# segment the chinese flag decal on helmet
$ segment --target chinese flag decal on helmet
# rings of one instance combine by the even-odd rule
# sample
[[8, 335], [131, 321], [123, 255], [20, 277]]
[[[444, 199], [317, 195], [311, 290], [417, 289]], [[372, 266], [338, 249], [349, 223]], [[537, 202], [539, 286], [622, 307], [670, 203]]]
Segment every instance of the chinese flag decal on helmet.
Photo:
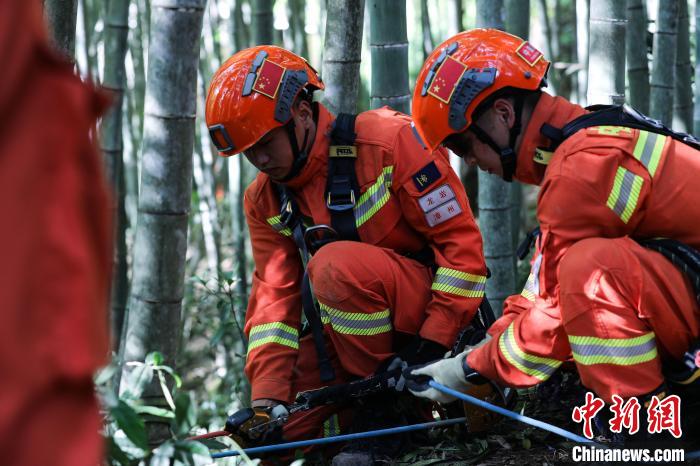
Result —
[[444, 103], [449, 104], [455, 89], [466, 69], [464, 65], [448, 56], [440, 66], [429, 88], [428, 93]]
[[263, 63], [259, 71], [257, 77], [253, 86], [253, 90], [270, 98], [274, 99], [276, 96], [285, 71], [283, 67], [266, 59]]

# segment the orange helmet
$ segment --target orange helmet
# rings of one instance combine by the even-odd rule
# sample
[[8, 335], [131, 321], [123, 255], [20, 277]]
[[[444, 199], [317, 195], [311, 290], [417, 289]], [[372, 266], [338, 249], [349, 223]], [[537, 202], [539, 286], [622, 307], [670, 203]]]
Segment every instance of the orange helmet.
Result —
[[212, 141], [222, 155], [228, 156], [240, 153], [251, 147], [269, 131], [290, 122], [292, 105], [302, 89], [310, 91], [325, 88], [317, 73], [306, 60], [289, 51], [278, 47], [265, 45], [253, 47], [237, 52], [224, 63], [212, 78], [206, 101], [205, 117]]
[[475, 111], [486, 99], [502, 89], [511, 88], [526, 90], [537, 90], [547, 85], [545, 78], [550, 63], [529, 42], [502, 31], [493, 29], [475, 29], [454, 35], [436, 48], [426, 60], [418, 76], [412, 102], [412, 116], [418, 132], [429, 149], [433, 150], [451, 134], [462, 132], [471, 125]]

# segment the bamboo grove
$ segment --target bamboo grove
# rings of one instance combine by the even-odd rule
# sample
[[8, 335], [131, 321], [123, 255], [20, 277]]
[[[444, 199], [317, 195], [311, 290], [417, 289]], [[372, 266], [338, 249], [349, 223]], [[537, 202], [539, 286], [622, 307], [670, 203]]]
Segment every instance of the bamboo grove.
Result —
[[[188, 0], [45, 0], [45, 13], [58, 47], [70, 56], [82, 78], [101, 84], [112, 96], [112, 109], [101, 121], [99, 136], [106, 171], [114, 189], [115, 246], [113, 290], [110, 308], [114, 357], [113, 369], [101, 380], [114, 394], [123, 393], [142, 369], [146, 356], [156, 351], [162, 356], [151, 367], [175, 367], [182, 376], [181, 392], [193, 393], [191, 403], [199, 409], [195, 424], [206, 427], [221, 425], [225, 414], [248, 404], [249, 392], [243, 373], [247, 342], [242, 330], [253, 265], [242, 206], [243, 192], [256, 173], [241, 157], [221, 158], [211, 143], [202, 115], [209, 80], [221, 64], [236, 51], [255, 44], [277, 44], [308, 58], [327, 84], [323, 102], [334, 112], [357, 112], [386, 105], [410, 114], [410, 97], [420, 65], [436, 44], [457, 31], [477, 27], [497, 27], [527, 38], [552, 59], [549, 91], [583, 104], [626, 102], [677, 130], [700, 133], [700, 88], [692, 84], [699, 74], [697, 25], [700, 2], [673, 0]], [[485, 255], [492, 274], [486, 292], [496, 307], [523, 285], [529, 264], [514, 257], [515, 247], [534, 224], [535, 190], [479, 172], [454, 158], [452, 163], [465, 184], [485, 240]], [[173, 378], [154, 378], [141, 394], [147, 405], [168, 408], [159, 380], [171, 387]], [[153, 425], [151, 441], [156, 444], [167, 437]]]

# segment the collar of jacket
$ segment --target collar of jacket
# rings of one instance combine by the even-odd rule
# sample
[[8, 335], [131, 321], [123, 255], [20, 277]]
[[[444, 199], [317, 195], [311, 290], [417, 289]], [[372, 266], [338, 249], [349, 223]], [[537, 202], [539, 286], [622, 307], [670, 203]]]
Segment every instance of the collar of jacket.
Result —
[[309, 152], [307, 161], [301, 171], [297, 176], [285, 183], [286, 186], [292, 189], [296, 189], [306, 184], [322, 170], [326, 170], [329, 145], [329, 139], [328, 135], [330, 132], [332, 123], [335, 118], [323, 105], [319, 103], [319, 108], [317, 125], [315, 138]]
[[532, 114], [527, 126], [519, 149], [515, 179], [523, 183], [539, 185], [544, 177], [546, 166], [533, 161], [537, 147], [546, 148], [550, 146], [551, 141], [540, 133], [540, 129], [545, 122], [559, 129], [570, 121], [587, 112], [584, 108], [561, 97], [554, 97], [543, 92]]

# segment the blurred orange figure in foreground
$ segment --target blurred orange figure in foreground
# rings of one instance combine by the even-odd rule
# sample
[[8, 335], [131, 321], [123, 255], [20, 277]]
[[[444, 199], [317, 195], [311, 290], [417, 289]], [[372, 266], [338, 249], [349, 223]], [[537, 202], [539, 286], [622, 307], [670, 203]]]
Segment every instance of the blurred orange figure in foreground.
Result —
[[0, 4], [0, 61], [3, 65], [3, 75], [0, 81], [0, 210], [2, 217], [0, 232], [0, 403], [0, 459], [5, 466], [33, 465], [96, 465], [102, 461], [101, 421], [92, 381], [92, 373], [105, 362], [108, 353], [107, 302], [111, 264], [111, 235], [110, 206], [101, 171], [100, 158], [88, 134], [105, 105], [104, 101], [74, 75], [71, 65], [51, 50], [44, 28], [39, 0], [3, 0]]

